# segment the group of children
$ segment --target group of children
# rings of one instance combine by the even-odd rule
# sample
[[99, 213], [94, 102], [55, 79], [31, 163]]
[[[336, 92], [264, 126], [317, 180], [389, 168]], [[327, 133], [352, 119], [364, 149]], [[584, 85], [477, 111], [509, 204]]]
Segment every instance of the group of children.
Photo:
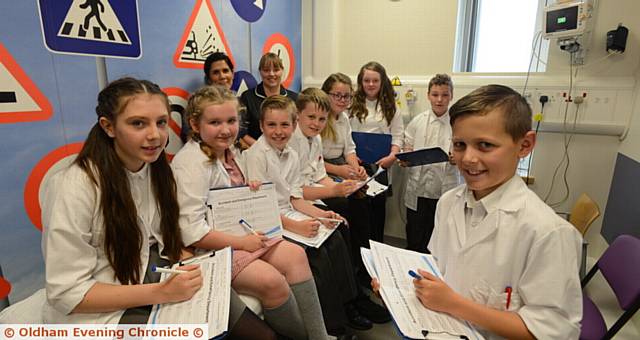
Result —
[[[369, 62], [361, 68], [355, 93], [349, 76], [339, 73], [330, 75], [320, 89], [309, 88], [296, 95], [281, 86], [282, 64], [278, 57], [267, 55], [259, 62], [263, 83], [244, 96], [260, 102], [258, 111], [240, 115], [241, 103], [229, 89], [234, 69], [230, 60], [222, 58], [205, 63], [205, 80], [217, 85], [200, 88], [189, 98], [185, 121], [189, 128], [188, 140], [169, 165], [163, 150], [168, 138], [169, 102], [156, 84], [129, 78], [117, 79], [100, 92], [96, 111], [98, 119], [74, 164], [57, 174], [46, 189], [43, 212], [47, 299], [45, 322], [145, 323], [153, 304], [189, 300], [202, 284], [200, 269], [192, 264], [179, 268], [185, 271], [162, 281], [148, 269], [153, 265], [172, 264], [193, 254], [194, 249], [233, 248], [232, 291], [257, 297], [263, 306], [264, 321], [256, 316], [232, 292], [229, 338], [293, 338], [326, 339], [328, 335], [345, 336], [345, 325], [361, 329], [371, 328], [371, 322], [388, 322], [389, 314], [364, 293], [362, 283], [369, 284], [358, 250], [372, 239], [383, 241], [385, 195], [370, 199], [356, 185], [379, 167], [390, 168], [397, 152], [438, 146], [450, 153], [451, 162], [410, 168], [405, 200], [407, 208], [407, 238], [410, 249], [432, 252], [446, 280], [442, 281], [421, 270], [422, 278], [414, 280], [416, 294], [424, 306], [471, 322], [488, 335], [511, 338], [577, 338], [582, 308], [578, 269], [581, 238], [571, 225], [555, 215], [515, 174], [518, 160], [530, 153], [536, 142], [531, 128], [531, 111], [524, 98], [510, 88], [497, 85], [482, 86], [448, 108], [454, 90], [449, 76], [439, 74], [430, 81], [427, 94], [432, 109], [419, 115], [404, 129], [387, 73], [379, 63]], [[267, 238], [264, 234], [231, 235], [217, 230], [206, 211], [209, 189], [245, 185], [256, 191], [267, 181], [275, 184], [282, 224], [286, 231], [313, 238], [321, 228], [338, 228], [318, 249], [281, 238]], [[360, 164], [350, 132], [354, 131], [392, 134], [391, 152], [373, 164]], [[249, 133], [241, 137], [247, 151], [237, 146], [243, 120]], [[452, 190], [458, 183], [458, 170], [466, 183]]]

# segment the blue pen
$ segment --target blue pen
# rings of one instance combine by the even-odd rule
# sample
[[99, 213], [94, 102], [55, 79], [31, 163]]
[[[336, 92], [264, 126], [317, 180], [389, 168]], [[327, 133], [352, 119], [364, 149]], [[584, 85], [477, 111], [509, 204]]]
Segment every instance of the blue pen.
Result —
[[415, 279], [420, 280], [422, 279], [422, 276], [412, 270], [410, 270], [409, 269], [408, 274]]
[[251, 233], [255, 235], [259, 235], [258, 234], [253, 228], [250, 224], [243, 219], [240, 219], [239, 222], [239, 224], [249, 231]]

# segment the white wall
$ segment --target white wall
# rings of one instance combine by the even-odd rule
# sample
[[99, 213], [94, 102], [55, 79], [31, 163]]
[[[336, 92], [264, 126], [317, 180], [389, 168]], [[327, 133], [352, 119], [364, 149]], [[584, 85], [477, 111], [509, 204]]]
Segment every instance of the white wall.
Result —
[[[416, 89], [420, 98], [414, 107], [404, 105], [401, 109], [407, 119], [426, 108], [426, 83], [433, 74], [446, 72], [452, 74], [455, 86], [454, 99], [458, 98], [479, 86], [490, 83], [501, 83], [521, 90], [525, 82], [525, 74], [484, 74], [452, 73], [458, 2], [453, 0], [439, 1], [409, 0], [303, 0], [303, 86], [319, 86], [329, 73], [339, 71], [355, 77], [361, 65], [371, 60], [379, 61], [386, 67], [390, 76], [400, 75], [404, 86], [396, 89], [401, 96], [410, 87]], [[568, 174], [571, 191], [570, 199], [557, 210], [567, 211], [580, 193], [586, 192], [594, 198], [604, 212], [606, 205], [617, 153], [621, 152], [640, 161], [640, 100], [635, 100], [640, 94], [640, 41], [638, 33], [640, 29], [640, 0], [598, 0], [592, 21], [585, 66], [579, 69], [574, 80], [575, 93], [587, 92], [587, 97], [578, 114], [578, 127], [584, 134], [575, 135], [570, 148], [571, 165]], [[569, 88], [569, 55], [551, 42], [546, 73], [531, 75], [528, 87], [534, 112], [541, 110], [537, 98], [542, 94], [552, 96], [552, 100], [545, 108], [545, 123], [542, 130], [559, 130], [565, 107], [560, 94]], [[537, 180], [531, 188], [541, 196], [545, 195], [549, 187], [553, 170], [562, 155], [562, 133], [540, 132], [531, 174]], [[606, 57], [606, 32], [615, 29], [620, 22], [630, 30], [625, 54]], [[387, 234], [404, 237], [404, 229], [397, 195], [388, 207], [391, 213], [387, 221]], [[598, 218], [585, 237], [590, 243], [590, 257], [597, 258], [608, 245], [600, 235], [602, 218]], [[559, 182], [551, 197], [552, 202], [562, 195]], [[573, 120], [574, 104], [569, 105], [569, 119]], [[621, 143], [620, 136], [628, 129], [626, 137]], [[639, 316], [633, 322], [640, 328]]]
[[[400, 75], [405, 86], [396, 89], [401, 96], [409, 87], [416, 89], [420, 98], [414, 107], [403, 106], [401, 110], [408, 116], [426, 109], [425, 84], [434, 73], [451, 72], [455, 83], [454, 100], [480, 85], [498, 82], [521, 90], [525, 82], [525, 74], [486, 74], [452, 73], [457, 12], [457, 1], [434, 1], [412, 0], [391, 1], [375, 0], [308, 0], [303, 2], [303, 19], [304, 33], [303, 76], [304, 86], [319, 86], [329, 73], [340, 71], [355, 77], [360, 66], [370, 60], [377, 60], [384, 64], [390, 75]], [[588, 134], [575, 136], [570, 148], [571, 164], [568, 176], [572, 193], [567, 201], [559, 210], [568, 210], [580, 193], [587, 192], [605, 209], [616, 154], [620, 146], [617, 136], [622, 133], [631, 116], [633, 101], [638, 92], [635, 74], [640, 62], [640, 45], [636, 32], [640, 32], [640, 21], [634, 20], [640, 13], [640, 2], [633, 0], [600, 0], [594, 13], [586, 63], [578, 72], [574, 82], [574, 93], [587, 92], [587, 97], [578, 114], [578, 129]], [[547, 72], [531, 76], [528, 85], [534, 111], [538, 112], [540, 108], [537, 98], [542, 94], [552, 96], [552, 102], [546, 105], [543, 130], [560, 130], [565, 107], [560, 94], [569, 88], [569, 55], [551, 43]], [[531, 188], [543, 197], [549, 187], [552, 171], [561, 155], [561, 134], [542, 132], [540, 136], [532, 171], [537, 183]], [[605, 59], [606, 32], [616, 27], [621, 22], [630, 29], [626, 52], [621, 55], [613, 55]], [[599, 236], [601, 218], [596, 222], [587, 236], [599, 252], [607, 246]], [[389, 231], [393, 235], [403, 235], [398, 221], [391, 221]], [[563, 195], [559, 184], [550, 199]], [[572, 103], [569, 107], [569, 120], [573, 117], [575, 108]], [[630, 134], [629, 139], [640, 139], [639, 134]], [[627, 149], [634, 149], [629, 141]], [[592, 135], [593, 132], [610, 136]]]

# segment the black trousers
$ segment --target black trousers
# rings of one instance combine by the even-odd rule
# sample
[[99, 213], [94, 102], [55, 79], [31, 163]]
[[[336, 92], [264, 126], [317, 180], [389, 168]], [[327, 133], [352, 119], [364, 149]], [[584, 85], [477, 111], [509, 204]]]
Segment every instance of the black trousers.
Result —
[[351, 260], [356, 277], [361, 285], [369, 287], [371, 279], [364, 266], [360, 252], [360, 247], [369, 248], [369, 240], [371, 233], [371, 207], [370, 199], [366, 197], [357, 198], [353, 195], [348, 198], [341, 198], [343, 197], [324, 199], [322, 200], [327, 206], [331, 210], [346, 218], [349, 223], [348, 234], [347, 238], [343, 233], [343, 236], [350, 249]]
[[326, 328], [330, 331], [338, 329], [345, 326], [348, 321], [345, 313], [344, 304], [356, 298], [358, 291], [350, 258], [349, 250], [343, 236], [346, 232], [348, 236], [348, 231], [343, 224], [318, 248], [306, 247], [306, 251], [309, 263], [316, 285]]
[[[375, 180], [384, 185], [389, 186], [387, 191], [369, 199], [371, 203], [371, 226], [370, 239], [379, 242], [384, 242], [384, 230], [386, 218], [386, 206], [387, 196], [391, 196], [392, 190], [389, 182], [388, 171], [387, 171], [375, 177]], [[378, 166], [374, 164], [368, 164], [364, 166], [369, 176], [373, 175], [378, 168]]]
[[436, 207], [438, 199], [431, 199], [422, 197], [418, 197], [417, 208], [417, 212], [409, 208], [406, 209], [407, 217], [406, 229], [407, 245], [407, 249], [425, 253], [429, 253], [427, 246], [433, 232]]

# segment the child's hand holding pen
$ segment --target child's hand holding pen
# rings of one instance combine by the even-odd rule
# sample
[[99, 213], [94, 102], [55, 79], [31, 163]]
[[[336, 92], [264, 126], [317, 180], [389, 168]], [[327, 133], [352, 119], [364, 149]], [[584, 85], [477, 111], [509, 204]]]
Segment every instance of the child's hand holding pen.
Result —
[[356, 181], [352, 180], [346, 180], [341, 182], [337, 183], [333, 186], [332, 190], [334, 197], [346, 197], [352, 194], [357, 188], [358, 183]]
[[241, 244], [239, 249], [244, 250], [251, 252], [255, 251], [264, 247], [265, 243], [269, 238], [262, 233], [257, 231], [247, 222], [243, 219], [239, 219], [239, 224], [249, 232], [249, 235], [241, 236]]
[[323, 214], [315, 218], [327, 227], [332, 229], [336, 227], [341, 223], [345, 222], [345, 219], [337, 213], [336, 213], [332, 211], [324, 211]]
[[[455, 305], [454, 303], [460, 296], [453, 291], [443, 280], [424, 270], [418, 269], [418, 274], [410, 270], [410, 275], [414, 278], [413, 282], [415, 289], [416, 295], [421, 302], [423, 306], [432, 310], [442, 312], [447, 312]], [[411, 274], [412, 272], [415, 276]]]
[[254, 234], [245, 235], [241, 237], [241, 242], [240, 240], [241, 245], [240, 249], [250, 252], [253, 252], [262, 248], [265, 247], [265, 243], [269, 238], [262, 233], [258, 232]]
[[172, 269], [157, 267], [153, 266], [152, 270], [156, 272], [168, 272], [174, 274], [158, 284], [160, 288], [160, 292], [163, 296], [163, 300], [166, 302], [178, 302], [190, 299], [202, 286], [202, 276], [200, 266], [196, 264], [191, 264], [178, 267], [177, 269]]

